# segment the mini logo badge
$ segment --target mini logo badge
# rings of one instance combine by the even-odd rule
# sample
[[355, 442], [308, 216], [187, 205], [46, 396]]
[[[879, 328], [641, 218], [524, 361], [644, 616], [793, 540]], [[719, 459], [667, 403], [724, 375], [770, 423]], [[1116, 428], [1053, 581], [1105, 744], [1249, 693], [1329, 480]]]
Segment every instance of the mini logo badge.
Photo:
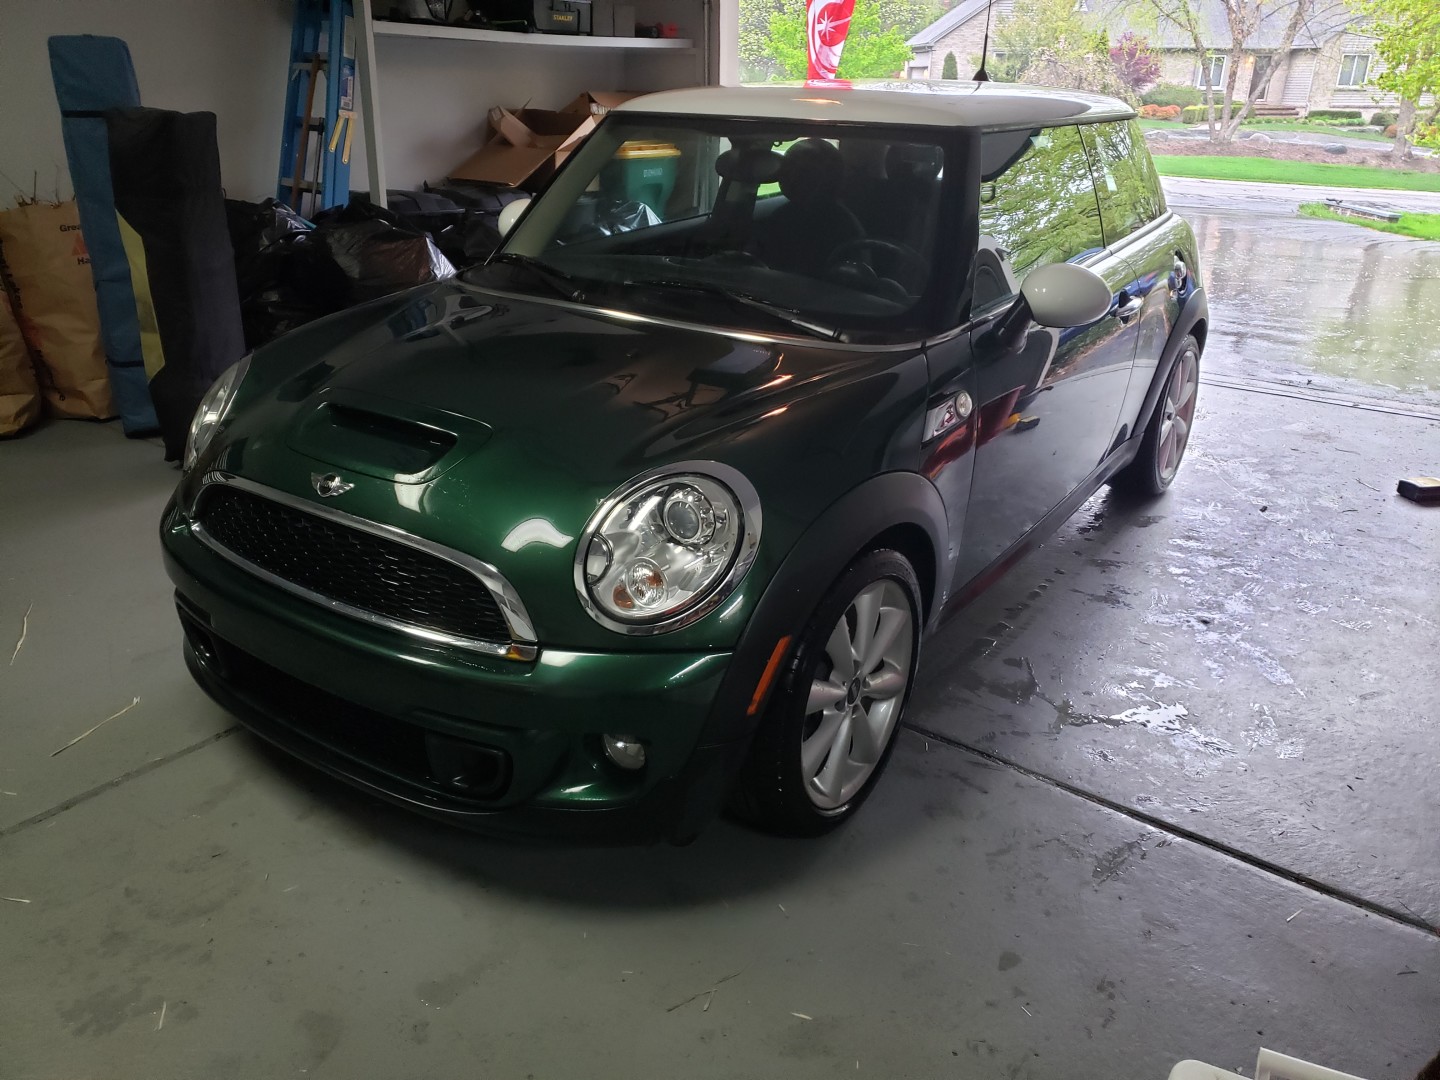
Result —
[[352, 489], [354, 484], [343, 480], [339, 475], [333, 474], [311, 474], [311, 481], [317, 493], [323, 498], [333, 497], [344, 493]]

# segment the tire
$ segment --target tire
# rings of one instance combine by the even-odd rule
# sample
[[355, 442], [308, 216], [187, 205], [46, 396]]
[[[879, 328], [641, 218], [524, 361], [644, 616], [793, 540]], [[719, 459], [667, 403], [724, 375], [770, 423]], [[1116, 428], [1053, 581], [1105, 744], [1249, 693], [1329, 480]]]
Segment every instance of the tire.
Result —
[[[812, 837], [825, 834], [853, 816], [874, 787], [890, 757], [918, 663], [921, 625], [919, 585], [911, 564], [899, 552], [884, 549], [864, 553], [842, 574], [816, 608], [761, 719], [729, 806], [734, 815], [763, 831], [785, 836]], [[837, 658], [854, 657], [857, 640], [867, 651], [865, 669], [836, 678]], [[883, 695], [864, 692], [883, 687]]]
[[1190, 335], [1182, 345], [1165, 376], [1164, 388], [1148, 424], [1136, 459], [1112, 478], [1111, 484], [1116, 490], [1142, 498], [1155, 497], [1165, 492], [1173, 482], [1182, 460], [1192, 432], [1198, 386], [1200, 348], [1196, 339]]

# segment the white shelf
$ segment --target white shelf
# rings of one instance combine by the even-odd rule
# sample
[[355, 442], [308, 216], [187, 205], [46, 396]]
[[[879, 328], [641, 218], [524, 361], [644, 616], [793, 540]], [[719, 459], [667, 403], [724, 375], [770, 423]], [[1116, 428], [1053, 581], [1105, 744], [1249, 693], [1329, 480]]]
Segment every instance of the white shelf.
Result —
[[546, 48], [628, 50], [691, 51], [694, 46], [693, 39], [682, 39], [605, 37], [495, 31], [449, 25], [395, 22], [376, 19], [372, 24], [376, 37], [402, 37], [467, 41], [485, 44], [500, 44]]

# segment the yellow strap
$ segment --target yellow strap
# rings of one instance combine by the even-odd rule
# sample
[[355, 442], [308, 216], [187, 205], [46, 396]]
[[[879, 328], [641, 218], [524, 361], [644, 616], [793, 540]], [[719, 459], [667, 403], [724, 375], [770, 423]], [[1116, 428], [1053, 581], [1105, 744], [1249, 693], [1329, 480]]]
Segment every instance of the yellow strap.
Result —
[[148, 380], [153, 380], [165, 365], [165, 358], [149, 280], [146, 255], [142, 238], [117, 211], [117, 220], [123, 247], [129, 264], [132, 290], [135, 297], [143, 361]]

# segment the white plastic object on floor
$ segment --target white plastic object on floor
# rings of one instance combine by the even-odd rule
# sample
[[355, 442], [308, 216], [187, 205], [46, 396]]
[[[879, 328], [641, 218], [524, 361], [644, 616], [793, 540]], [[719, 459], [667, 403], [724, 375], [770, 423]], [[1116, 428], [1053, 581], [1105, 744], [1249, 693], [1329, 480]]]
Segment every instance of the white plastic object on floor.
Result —
[[1362, 1080], [1356, 1076], [1262, 1048], [1258, 1056], [1254, 1080]]
[[[1356, 1076], [1263, 1048], [1258, 1053], [1254, 1080], [1363, 1080]], [[1169, 1075], [1169, 1080], [1249, 1080], [1241, 1075], [1195, 1060], [1184, 1060], [1175, 1065]]]
[[1241, 1075], [1192, 1059], [1178, 1062], [1171, 1070], [1168, 1080], [1248, 1080]]

